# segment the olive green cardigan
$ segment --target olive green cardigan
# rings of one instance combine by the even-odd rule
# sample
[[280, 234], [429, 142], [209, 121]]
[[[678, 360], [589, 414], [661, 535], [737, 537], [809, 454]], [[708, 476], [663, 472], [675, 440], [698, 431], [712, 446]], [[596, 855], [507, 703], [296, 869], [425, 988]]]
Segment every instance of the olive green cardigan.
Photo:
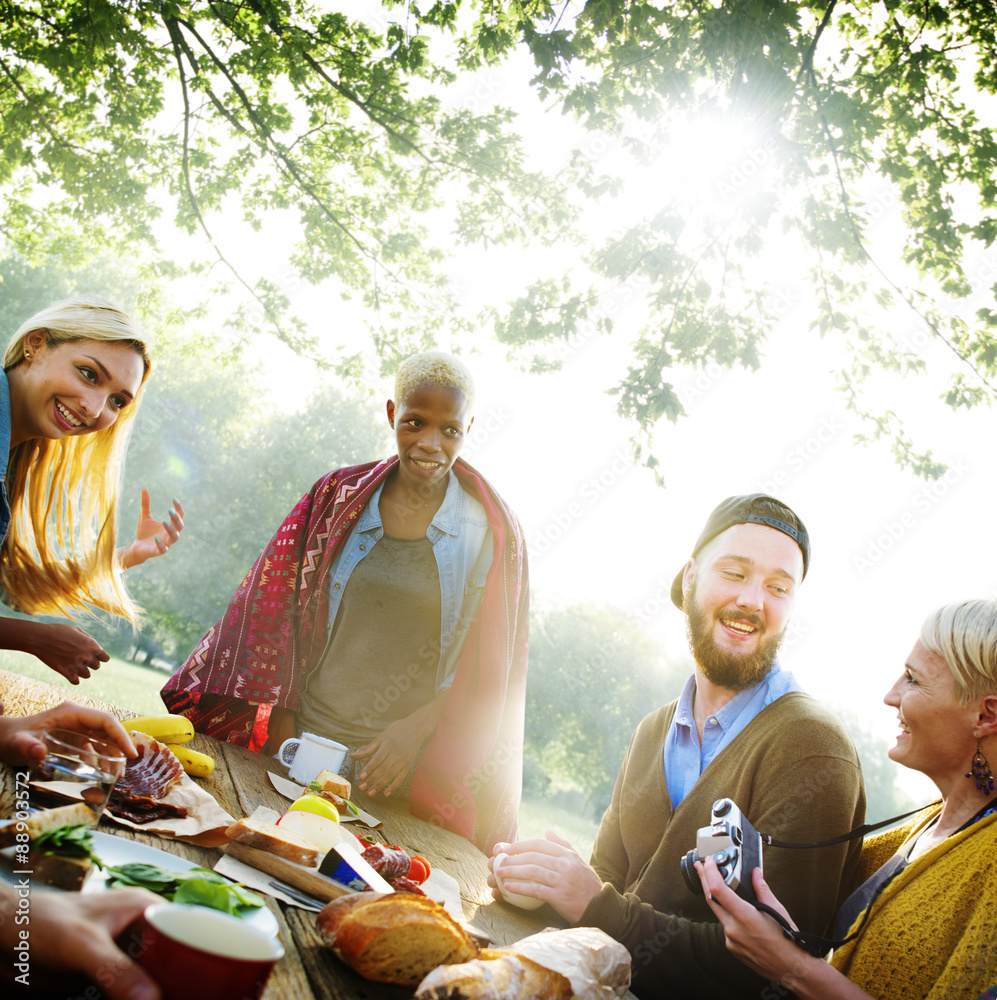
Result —
[[[769, 705], [709, 764], [685, 799], [673, 811], [664, 776], [662, 754], [675, 702], [645, 717], [634, 735], [594, 845], [592, 864], [605, 883], [578, 923], [601, 928], [629, 948], [633, 961], [633, 990], [641, 997], [756, 998], [773, 988], [727, 952], [723, 931], [700, 893], [690, 892], [681, 875], [679, 859], [696, 846], [697, 828], [709, 825], [712, 802], [730, 796], [758, 831], [790, 843], [830, 839], [863, 824], [865, 799], [859, 762], [853, 744], [839, 721], [807, 694], [792, 691]], [[802, 929], [826, 935], [838, 906], [851, 888], [860, 850], [859, 841], [810, 851], [765, 847], [763, 864], [766, 880]]]

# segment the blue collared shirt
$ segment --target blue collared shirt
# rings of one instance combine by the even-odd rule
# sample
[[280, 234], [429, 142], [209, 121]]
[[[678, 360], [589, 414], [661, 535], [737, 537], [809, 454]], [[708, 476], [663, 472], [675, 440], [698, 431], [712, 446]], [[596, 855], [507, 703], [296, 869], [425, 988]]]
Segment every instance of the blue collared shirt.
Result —
[[[449, 688], [471, 623], [481, 603], [486, 577], [493, 558], [493, 537], [483, 505], [463, 490], [451, 471], [444, 500], [427, 530], [427, 537], [432, 544], [439, 572], [441, 595], [441, 651], [437, 676], [437, 693]], [[384, 535], [379, 506], [383, 486], [382, 482], [361, 512], [353, 529], [343, 544], [330, 569], [330, 595], [328, 624], [330, 635], [349, 578], [354, 568]]]
[[666, 782], [673, 808], [677, 807], [715, 757], [767, 706], [788, 692], [802, 690], [795, 678], [776, 663], [764, 679], [754, 686], [739, 692], [718, 711], [705, 720], [702, 743], [700, 744], [693, 714], [696, 685], [695, 675], [690, 677], [681, 694], [664, 744], [663, 761]]

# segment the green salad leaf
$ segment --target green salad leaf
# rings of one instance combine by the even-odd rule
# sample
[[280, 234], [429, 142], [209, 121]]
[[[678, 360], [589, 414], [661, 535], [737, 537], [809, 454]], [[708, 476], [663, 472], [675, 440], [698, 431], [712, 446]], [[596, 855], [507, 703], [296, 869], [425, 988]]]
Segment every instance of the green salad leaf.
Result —
[[206, 906], [239, 916], [264, 906], [263, 898], [248, 890], [242, 883], [234, 883], [210, 869], [198, 867], [185, 871], [176, 872], [146, 863], [131, 863], [122, 866], [107, 866], [108, 887], [134, 886], [147, 889], [173, 902], [194, 904]]
[[98, 856], [94, 854], [92, 829], [83, 824], [59, 827], [41, 834], [33, 840], [32, 845], [34, 849], [46, 854], [59, 854], [70, 857], [87, 858], [99, 867], [103, 866]]

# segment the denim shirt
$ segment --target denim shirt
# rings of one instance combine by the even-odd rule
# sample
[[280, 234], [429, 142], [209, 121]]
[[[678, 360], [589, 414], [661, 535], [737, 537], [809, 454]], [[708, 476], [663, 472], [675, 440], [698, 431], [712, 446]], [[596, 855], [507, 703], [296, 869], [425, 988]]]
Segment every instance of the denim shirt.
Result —
[[696, 687], [695, 675], [689, 678], [678, 701], [672, 722], [665, 739], [663, 762], [666, 782], [673, 808], [677, 807], [713, 759], [740, 734], [761, 711], [784, 694], [801, 689], [795, 678], [776, 663], [761, 682], [736, 694], [719, 711], [706, 718], [701, 746], [698, 736], [693, 712]]
[[0, 380], [0, 545], [2, 545], [9, 527], [11, 516], [5, 481], [9, 459], [11, 430], [11, 410], [9, 388], [7, 375], [4, 371]]
[[[443, 502], [426, 531], [438, 565], [441, 593], [441, 652], [437, 675], [437, 693], [449, 688], [469, 629], [483, 597], [485, 580], [493, 558], [492, 534], [483, 505], [464, 491], [453, 474], [449, 472], [447, 490]], [[384, 535], [379, 507], [383, 481], [361, 512], [353, 529], [336, 556], [330, 569], [328, 627], [330, 635], [349, 578], [354, 568]]]

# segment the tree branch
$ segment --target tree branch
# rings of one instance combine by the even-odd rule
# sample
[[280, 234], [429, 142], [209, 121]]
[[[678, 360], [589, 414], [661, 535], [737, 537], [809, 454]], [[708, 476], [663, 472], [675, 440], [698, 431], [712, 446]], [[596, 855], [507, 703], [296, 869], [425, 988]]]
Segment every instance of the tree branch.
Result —
[[805, 76], [813, 72], [813, 59], [817, 45], [822, 34], [830, 21], [831, 15], [836, 4], [837, 0], [829, 0], [827, 8], [804, 55], [796, 80], [797, 87], [801, 83]]
[[931, 317], [916, 306], [911, 295], [894, 281], [867, 249], [857, 222], [851, 209], [849, 195], [842, 171], [836, 144], [820, 100], [820, 93], [813, 67], [810, 68], [810, 79], [813, 89], [815, 107], [822, 125], [822, 130], [832, 158], [841, 204], [857, 249], [880, 276], [887, 286], [893, 290], [908, 307], [959, 360], [964, 363], [975, 376], [993, 395], [997, 397], [997, 389], [973, 363], [968, 357], [964, 357]]

